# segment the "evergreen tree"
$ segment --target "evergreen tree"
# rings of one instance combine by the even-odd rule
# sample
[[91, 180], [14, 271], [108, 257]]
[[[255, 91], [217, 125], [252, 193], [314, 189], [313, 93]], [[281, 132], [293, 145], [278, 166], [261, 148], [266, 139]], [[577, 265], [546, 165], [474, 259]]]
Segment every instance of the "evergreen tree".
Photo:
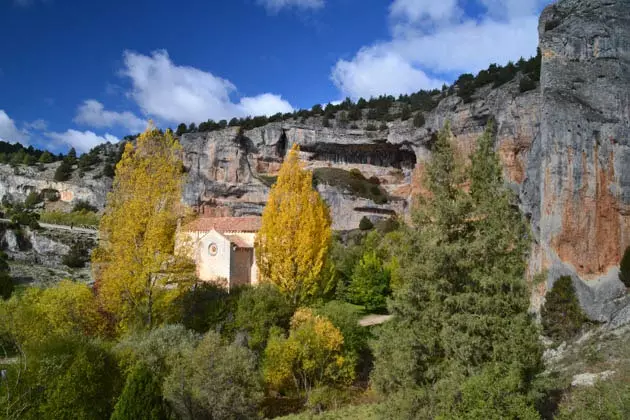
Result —
[[55, 181], [61, 182], [66, 181], [69, 179], [72, 173], [72, 168], [71, 164], [69, 164], [67, 160], [64, 159], [56, 170], [54, 176]]
[[10, 275], [10, 268], [7, 261], [8, 257], [6, 253], [0, 251], [0, 298], [6, 300], [10, 298], [13, 292], [14, 288], [13, 281]]
[[626, 249], [620, 263], [619, 279], [623, 282], [626, 287], [630, 287], [630, 246], [626, 248]]
[[75, 149], [74, 147], [70, 149], [64, 160], [71, 166], [77, 163], [77, 154]]
[[452, 145], [449, 125], [439, 132], [425, 176], [428, 197], [421, 199], [414, 217], [414, 228], [408, 230], [406, 244], [399, 252], [403, 285], [396, 291], [390, 310], [395, 316], [394, 320], [384, 326], [374, 347], [375, 365], [372, 378], [376, 389], [386, 394], [402, 391], [417, 396], [413, 391], [426, 386], [438, 385], [455, 376], [473, 377], [491, 362], [502, 368], [508, 366], [516, 369], [516, 375], [527, 385], [540, 366], [540, 349], [537, 339], [537, 331], [528, 314], [529, 295], [524, 278], [526, 253], [528, 245], [526, 224], [514, 206], [511, 194], [503, 185], [498, 158], [493, 149], [491, 128], [479, 139], [477, 149], [472, 158], [470, 193], [465, 192], [464, 166], [458, 158]]
[[160, 385], [149, 368], [139, 362], [132, 370], [127, 378], [123, 391], [116, 404], [110, 420], [125, 420], [129, 419], [150, 420], [165, 420], [169, 418], [165, 403], [162, 397]]
[[552, 288], [545, 296], [545, 303], [541, 311], [542, 325], [545, 335], [555, 340], [567, 340], [578, 334], [582, 326], [587, 320], [581, 308], [570, 276], [563, 276], [556, 280]]
[[44, 164], [53, 162], [53, 157], [51, 153], [47, 151], [46, 151], [40, 156], [39, 161], [40, 163], [44, 163]]
[[276, 284], [282, 292], [288, 295], [294, 304], [301, 302], [315, 295], [319, 288], [318, 279], [327, 255], [331, 239], [331, 220], [328, 208], [317, 191], [313, 190], [311, 172], [302, 169], [298, 156], [299, 148], [295, 144], [288, 154], [279, 173], [278, 179], [272, 188], [262, 216], [262, 226], [256, 238], [256, 254], [262, 280]]

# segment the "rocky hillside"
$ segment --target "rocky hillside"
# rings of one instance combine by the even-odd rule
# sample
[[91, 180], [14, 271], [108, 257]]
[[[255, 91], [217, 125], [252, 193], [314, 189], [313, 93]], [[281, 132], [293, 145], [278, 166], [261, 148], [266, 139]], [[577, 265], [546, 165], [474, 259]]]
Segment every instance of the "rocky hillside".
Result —
[[[394, 216], [407, 217], [414, 194], [422, 192], [422, 170], [437, 131], [449, 120], [461, 152], [469, 153], [491, 118], [496, 122], [496, 146], [504, 165], [506, 178], [518, 194], [522, 210], [530, 220], [535, 239], [530, 260], [531, 274], [547, 272], [547, 281], [538, 286], [533, 301], [535, 307], [539, 306], [546, 289], [562, 274], [572, 275], [582, 304], [591, 318], [620, 324], [629, 318], [626, 291], [617, 274], [619, 259], [630, 242], [630, 177], [624, 170], [630, 162], [630, 0], [562, 0], [542, 11], [539, 28], [541, 56], [540, 82], [534, 81], [521, 71], [506, 84], [481, 84], [472, 89], [460, 82], [430, 99], [437, 105], [415, 112], [413, 118], [399, 119], [401, 103], [393, 102], [386, 119], [373, 120], [365, 109], [351, 125], [339, 110], [331, 119], [323, 113], [279, 120], [251, 129], [234, 126], [207, 132], [186, 133], [181, 136], [188, 179], [183, 200], [205, 213], [227, 215], [260, 214], [288, 147], [299, 144], [304, 162], [313, 171], [317, 187], [330, 206], [336, 230], [356, 229], [363, 216], [373, 220]], [[102, 208], [111, 181], [93, 174], [60, 183], [52, 181], [53, 164], [43, 172], [0, 165], [0, 194], [27, 194], [31, 190], [57, 189], [62, 202], [82, 198]]]

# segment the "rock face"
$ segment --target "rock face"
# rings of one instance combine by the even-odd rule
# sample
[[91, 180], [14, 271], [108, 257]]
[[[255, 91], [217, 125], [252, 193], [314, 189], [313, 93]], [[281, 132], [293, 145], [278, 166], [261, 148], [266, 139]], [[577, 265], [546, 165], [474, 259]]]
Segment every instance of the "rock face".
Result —
[[538, 131], [539, 121], [540, 96], [536, 90], [520, 94], [517, 79], [494, 90], [490, 85], [479, 89], [471, 103], [466, 104], [456, 95], [447, 96], [433, 111], [425, 114], [426, 124], [420, 128], [414, 128], [412, 120], [388, 122], [387, 129], [368, 130], [368, 125], [379, 126], [377, 121], [358, 121], [359, 128], [324, 127], [321, 118], [312, 117], [301, 123], [294, 121], [270, 124], [241, 133], [237, 127], [211, 132], [185, 134], [181, 140], [184, 150], [184, 163], [188, 173], [188, 181], [185, 187], [184, 201], [191, 206], [206, 207], [206, 211], [223, 214], [230, 213], [236, 215], [261, 214], [269, 189], [266, 177], [277, 174], [287, 150], [294, 144], [299, 144], [307, 169], [326, 168], [359, 169], [366, 178], [376, 177], [391, 199], [385, 204], [358, 197], [350, 191], [344, 191], [322, 184], [318, 189], [331, 208], [335, 229], [344, 230], [357, 228], [362, 216], [375, 219], [407, 215], [412, 194], [421, 185], [414, 185], [414, 171], [429, 157], [432, 138], [446, 121], [450, 121], [459, 146], [464, 153], [469, 153], [491, 117], [496, 120], [498, 149], [506, 168], [506, 178], [517, 186], [523, 182], [528, 162], [528, 151]]
[[601, 321], [611, 321], [619, 309], [627, 304], [625, 288], [617, 277], [617, 267], [625, 249], [630, 243], [630, 149], [630, 0], [565, 0], [546, 8], [540, 18], [539, 31], [542, 56], [541, 83], [540, 132], [530, 153], [531, 159], [522, 196], [531, 210], [534, 229], [539, 235], [539, 246], [532, 258], [533, 269], [549, 269], [548, 287], [561, 274], [573, 274], [581, 301], [590, 316]]
[[106, 177], [98, 177], [98, 171], [86, 173], [81, 179], [76, 170], [70, 180], [63, 182], [54, 181], [54, 173], [60, 162], [41, 166], [44, 170], [40, 170], [35, 167], [29, 167], [21, 165], [15, 168], [5, 164], [0, 164], [0, 198], [8, 196], [18, 200], [23, 200], [32, 192], [52, 191], [56, 194], [61, 204], [66, 203], [70, 206], [79, 200], [86, 201], [100, 209], [104, 208], [107, 194], [111, 188], [111, 179]]

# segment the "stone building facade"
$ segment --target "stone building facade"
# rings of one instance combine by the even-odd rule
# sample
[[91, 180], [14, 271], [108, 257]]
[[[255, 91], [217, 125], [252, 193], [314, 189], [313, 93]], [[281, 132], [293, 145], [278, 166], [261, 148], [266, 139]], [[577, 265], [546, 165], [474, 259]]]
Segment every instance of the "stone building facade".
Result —
[[182, 230], [183, 235], [180, 239], [180, 244], [185, 243], [190, 249], [197, 268], [197, 275], [200, 280], [216, 282], [229, 290], [237, 286], [254, 284], [258, 283], [258, 270], [255, 257], [254, 244], [255, 237], [261, 225], [261, 217], [205, 217], [201, 216]]

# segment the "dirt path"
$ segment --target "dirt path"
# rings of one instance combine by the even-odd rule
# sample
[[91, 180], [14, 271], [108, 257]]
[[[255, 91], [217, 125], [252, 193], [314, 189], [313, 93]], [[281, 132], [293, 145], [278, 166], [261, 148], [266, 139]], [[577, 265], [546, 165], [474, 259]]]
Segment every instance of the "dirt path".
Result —
[[394, 315], [381, 315], [371, 314], [373, 315], [368, 315], [363, 318], [359, 321], [359, 325], [363, 326], [364, 327], [378, 325], [382, 324], [390, 320], [393, 316]]

